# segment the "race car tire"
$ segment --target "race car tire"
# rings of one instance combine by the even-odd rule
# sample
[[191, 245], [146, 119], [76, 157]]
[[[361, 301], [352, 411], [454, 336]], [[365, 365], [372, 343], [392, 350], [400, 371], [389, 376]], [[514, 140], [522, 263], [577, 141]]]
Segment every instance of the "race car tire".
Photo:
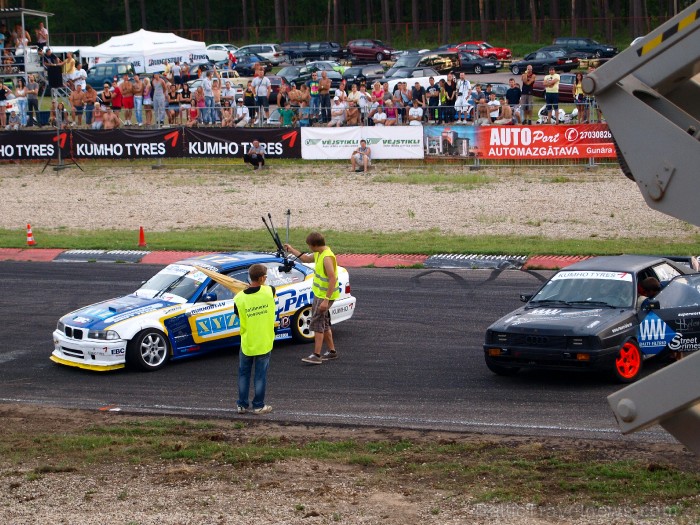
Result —
[[309, 329], [312, 309], [311, 305], [307, 305], [296, 312], [293, 317], [291, 327], [293, 340], [302, 343], [311, 343], [314, 339], [314, 332]]
[[514, 368], [510, 367], [505, 367], [494, 363], [486, 359], [486, 365], [491, 371], [497, 375], [502, 376], [510, 377], [515, 375], [519, 372], [519, 368], [515, 367]]
[[636, 342], [632, 340], [627, 340], [621, 347], [614, 361], [614, 375], [618, 382], [625, 383], [632, 383], [638, 379], [642, 369], [642, 355]]
[[169, 344], [166, 336], [161, 331], [154, 329], [146, 329], [138, 334], [128, 343], [126, 357], [128, 366], [143, 371], [155, 371], [163, 367], [167, 363], [169, 355]]

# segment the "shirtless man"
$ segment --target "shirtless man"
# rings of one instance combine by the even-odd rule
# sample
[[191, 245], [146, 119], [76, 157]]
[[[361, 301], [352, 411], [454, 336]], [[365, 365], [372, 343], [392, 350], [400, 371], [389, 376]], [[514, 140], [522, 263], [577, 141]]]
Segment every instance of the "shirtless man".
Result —
[[144, 85], [143, 81], [141, 81], [139, 76], [135, 73], [132, 84], [134, 99], [135, 116], [138, 126], [143, 126], [143, 99]]
[[[79, 126], [82, 126], [82, 118], [85, 102], [85, 94], [82, 89], [81, 85], [76, 85], [72, 91], [69, 98], [70, 103], [73, 108], [78, 127]], [[74, 124], [76, 123], [74, 120]]]
[[132, 112], [134, 108], [134, 87], [127, 74], [124, 74], [120, 87], [122, 94], [122, 105], [124, 112], [125, 125], [131, 125]]
[[490, 112], [491, 109], [487, 103], [485, 96], [482, 96], [478, 103], [476, 107], [476, 111], [474, 125], [491, 125]]
[[118, 116], [113, 112], [112, 108], [108, 106], [106, 111], [103, 116], [103, 129], [107, 130], [111, 129], [115, 129], [119, 128], [120, 124], [120, 120]]

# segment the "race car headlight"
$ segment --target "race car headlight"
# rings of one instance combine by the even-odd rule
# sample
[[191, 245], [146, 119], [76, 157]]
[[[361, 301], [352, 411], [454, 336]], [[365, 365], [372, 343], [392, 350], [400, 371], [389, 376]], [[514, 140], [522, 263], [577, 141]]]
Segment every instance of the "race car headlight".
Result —
[[63, 323], [59, 320], [57, 323], [56, 330], [61, 332], [65, 332], [65, 324]]
[[118, 333], [113, 330], [92, 330], [88, 332], [88, 339], [109, 340], [117, 340], [120, 338]]

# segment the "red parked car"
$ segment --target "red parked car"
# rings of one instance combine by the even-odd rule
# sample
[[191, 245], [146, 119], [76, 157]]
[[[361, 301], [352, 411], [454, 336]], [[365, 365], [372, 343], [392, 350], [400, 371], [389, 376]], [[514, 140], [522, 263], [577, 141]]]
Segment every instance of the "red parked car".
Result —
[[457, 45], [456, 48], [459, 51], [466, 51], [486, 58], [490, 58], [500, 60], [506, 60], [512, 58], [512, 53], [510, 49], [498, 47], [495, 47], [484, 41], [469, 41]]

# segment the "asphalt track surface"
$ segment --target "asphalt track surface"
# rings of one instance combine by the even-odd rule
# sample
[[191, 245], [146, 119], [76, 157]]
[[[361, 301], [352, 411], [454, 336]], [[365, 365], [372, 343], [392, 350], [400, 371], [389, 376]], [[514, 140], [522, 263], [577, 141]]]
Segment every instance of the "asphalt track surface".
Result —
[[[358, 301], [354, 317], [333, 329], [340, 358], [316, 367], [299, 361], [312, 350], [310, 345], [278, 344], [274, 351], [268, 377], [267, 401], [275, 410], [264, 418], [278, 422], [377, 426], [395, 428], [608, 439], [626, 439], [661, 442], [674, 441], [659, 426], [626, 438], [620, 435], [605, 397], [620, 387], [605, 376], [589, 373], [522, 372], [513, 378], [496, 377], [484, 365], [482, 346], [484, 330], [491, 322], [519, 305], [518, 294], [534, 291], [551, 272], [529, 272], [510, 270], [404, 270], [365, 268], [351, 270], [351, 288]], [[54, 364], [48, 359], [53, 347], [52, 332], [60, 315], [101, 300], [129, 293], [160, 268], [155, 266], [97, 263], [34, 263], [0, 262], [3, 320], [0, 330], [0, 402], [98, 410], [110, 407], [133, 413], [170, 414], [234, 419], [257, 417], [235, 415], [237, 361], [237, 348], [173, 364], [153, 374], [125, 370], [97, 373]]]

